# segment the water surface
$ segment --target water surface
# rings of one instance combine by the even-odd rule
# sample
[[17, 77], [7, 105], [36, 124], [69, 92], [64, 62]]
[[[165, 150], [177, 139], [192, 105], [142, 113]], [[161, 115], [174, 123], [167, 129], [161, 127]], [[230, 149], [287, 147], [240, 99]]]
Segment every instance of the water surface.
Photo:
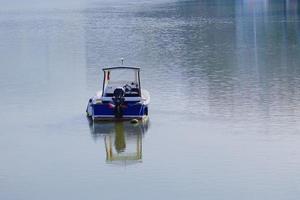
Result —
[[[23, 6], [18, 3], [0, 9], [0, 126], [0, 199], [179, 199], [298, 199], [300, 192], [300, 107], [300, 3], [294, 0], [270, 1], [214, 1], [209, 0], [193, 1], [111, 1], [88, 1], [70, 5], [66, 2], [61, 4]], [[135, 126], [129, 123], [110, 123], [92, 124], [85, 116], [85, 109], [88, 99], [101, 88], [102, 78], [101, 67], [119, 65], [121, 56], [125, 58], [125, 65], [136, 65], [142, 68], [142, 86], [151, 92], [150, 121]]]

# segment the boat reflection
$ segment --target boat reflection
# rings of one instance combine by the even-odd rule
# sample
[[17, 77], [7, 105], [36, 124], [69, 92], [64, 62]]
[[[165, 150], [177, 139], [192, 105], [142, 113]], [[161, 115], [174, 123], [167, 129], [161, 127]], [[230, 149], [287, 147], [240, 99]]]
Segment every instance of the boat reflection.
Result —
[[149, 120], [147, 119], [134, 124], [125, 121], [123, 122], [90, 122], [90, 127], [92, 135], [96, 140], [100, 139], [104, 139], [105, 148], [106, 152], [106, 162], [110, 164], [114, 164], [125, 165], [138, 163], [142, 162], [142, 141], [143, 135], [147, 132], [149, 125]]

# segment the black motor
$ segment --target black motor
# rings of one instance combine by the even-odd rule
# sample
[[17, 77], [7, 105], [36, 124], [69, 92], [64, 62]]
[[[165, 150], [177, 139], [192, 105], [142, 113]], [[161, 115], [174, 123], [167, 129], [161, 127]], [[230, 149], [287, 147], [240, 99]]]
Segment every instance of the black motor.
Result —
[[125, 97], [125, 91], [123, 87], [119, 87], [114, 90], [112, 101], [113, 100], [115, 106], [114, 109], [114, 114], [116, 118], [122, 118], [123, 116], [123, 111], [122, 106], [124, 103], [125, 99], [124, 95]]

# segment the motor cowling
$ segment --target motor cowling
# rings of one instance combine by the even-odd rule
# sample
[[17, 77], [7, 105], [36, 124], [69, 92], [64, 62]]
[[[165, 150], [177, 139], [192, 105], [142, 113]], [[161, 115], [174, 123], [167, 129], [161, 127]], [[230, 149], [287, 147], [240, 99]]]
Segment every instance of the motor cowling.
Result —
[[114, 109], [114, 114], [116, 118], [122, 118], [123, 116], [123, 110], [122, 105], [124, 104], [125, 100], [125, 91], [123, 87], [119, 87], [115, 89], [113, 95], [112, 99], [115, 106]]

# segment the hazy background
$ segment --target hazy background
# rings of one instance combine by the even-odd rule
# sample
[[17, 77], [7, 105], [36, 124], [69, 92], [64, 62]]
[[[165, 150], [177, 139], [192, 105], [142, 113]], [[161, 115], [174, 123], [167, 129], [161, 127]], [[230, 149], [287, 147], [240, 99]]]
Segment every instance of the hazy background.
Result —
[[[0, 199], [175, 199], [298, 199], [300, 194], [300, 124], [300, 67], [299, 2], [294, 0], [264, 1], [205, 0], [193, 1], [114, 1], [29, 1], [0, 1], [0, 179]], [[101, 88], [102, 78], [101, 67], [119, 65], [121, 56], [125, 58], [125, 65], [136, 65], [141, 67], [142, 87], [151, 92], [150, 123], [135, 127], [130, 124], [92, 124], [84, 117], [87, 100]], [[136, 144], [142, 143], [142, 159], [135, 162], [111, 162], [107, 160], [107, 143], [111, 138], [113, 151], [125, 145], [124, 153], [136, 150]]]

